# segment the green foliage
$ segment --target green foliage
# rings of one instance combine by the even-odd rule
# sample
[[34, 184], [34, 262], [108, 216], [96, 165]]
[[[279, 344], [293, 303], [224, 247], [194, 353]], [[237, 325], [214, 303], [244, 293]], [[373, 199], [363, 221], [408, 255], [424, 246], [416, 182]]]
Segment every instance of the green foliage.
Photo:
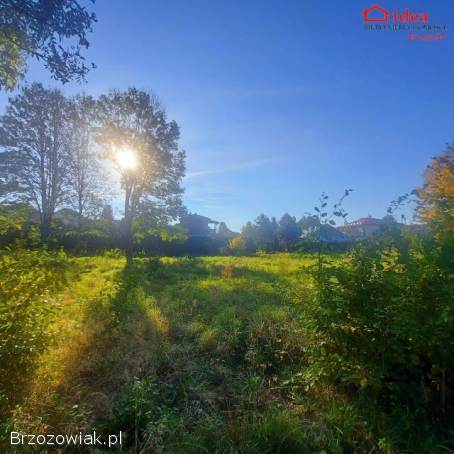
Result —
[[304, 217], [299, 222], [303, 234], [304, 240], [302, 246], [311, 246], [315, 246], [318, 254], [318, 271], [321, 275], [323, 264], [323, 258], [322, 253], [327, 249], [326, 246], [333, 241], [331, 238], [337, 238], [340, 234], [333, 228], [336, 224], [336, 219], [341, 219], [346, 220], [347, 214], [343, 207], [343, 202], [351, 193], [353, 189], [346, 189], [340, 199], [330, 207], [329, 204], [329, 196], [323, 192], [319, 198], [318, 205], [314, 207], [315, 214]]
[[175, 226], [171, 225], [163, 227], [148, 227], [140, 222], [138, 219], [133, 225], [134, 229], [134, 239], [137, 244], [139, 244], [145, 240], [151, 238], [165, 242], [179, 241], [183, 241], [187, 239], [187, 231], [183, 228], [179, 226]]
[[33, 205], [38, 213], [43, 239], [47, 239], [50, 232], [51, 223], [56, 209], [66, 197], [65, 188], [67, 182], [69, 137], [67, 133], [70, 120], [69, 102], [59, 90], [47, 90], [38, 82], [22, 88], [18, 94], [10, 99], [5, 114], [0, 117], [0, 146], [3, 150], [0, 154], [0, 175], [7, 188], [6, 201], [21, 202]]
[[[35, 222], [39, 223], [42, 242], [49, 246], [59, 237], [59, 245], [82, 249], [90, 247], [82, 236], [95, 237], [99, 230], [105, 230], [113, 241], [104, 241], [103, 247], [120, 246], [126, 250], [128, 259], [133, 259], [133, 223], [137, 235], [152, 237], [149, 230], [166, 229], [166, 237], [160, 235], [163, 241], [182, 239], [182, 234], [170, 223], [183, 213], [181, 197], [183, 191], [180, 185], [185, 171], [185, 152], [178, 147], [180, 132], [177, 122], [167, 120], [167, 114], [155, 96], [133, 88], [123, 91], [113, 91], [96, 99], [83, 95], [67, 98], [58, 90], [47, 89], [37, 82], [22, 88], [18, 94], [10, 99], [5, 114], [0, 118], [0, 193], [3, 202], [23, 202], [35, 210]], [[125, 212], [121, 226], [114, 222], [112, 210], [108, 209], [103, 199], [108, 192], [99, 159], [111, 159], [115, 166], [118, 162], [118, 152], [125, 147], [132, 149], [138, 164], [134, 169], [117, 166], [125, 198]], [[85, 10], [79, 7], [78, 14], [84, 14]], [[70, 230], [77, 230], [78, 239]]]
[[104, 251], [103, 256], [104, 257], [110, 259], [120, 259], [123, 255], [122, 251], [119, 249], [110, 249], [112, 250], [108, 250]]
[[97, 103], [95, 99], [84, 94], [72, 97], [69, 104], [68, 109], [70, 116], [70, 123], [67, 133], [69, 140], [70, 153], [65, 164], [67, 174], [66, 198], [65, 202], [69, 204], [77, 214], [77, 225], [80, 230], [84, 225], [84, 218], [96, 218], [99, 213], [106, 219], [110, 213], [106, 212], [106, 205], [103, 209], [103, 201], [110, 195], [107, 187], [108, 178], [107, 174], [102, 168], [99, 154], [94, 146], [94, 132], [97, 127]]
[[417, 213], [419, 218], [430, 226], [438, 238], [452, 238], [454, 235], [454, 143], [450, 143], [444, 151], [434, 158], [431, 163], [426, 169], [424, 175], [425, 178], [424, 185], [415, 192], [418, 197], [417, 206]]
[[280, 245], [280, 249], [287, 250], [301, 237], [301, 229], [297, 223], [295, 218], [286, 213], [282, 217], [279, 221], [277, 231], [278, 240]]
[[270, 219], [262, 213], [255, 219], [254, 223], [247, 223], [245, 227], [243, 227], [241, 234], [247, 250], [251, 251], [255, 251], [259, 249], [266, 251], [277, 250], [277, 235], [276, 237], [277, 224], [274, 218]]
[[44, 250], [29, 251], [18, 248], [0, 255], [0, 375], [2, 379], [0, 386], [0, 395], [4, 400], [0, 402], [0, 408], [11, 405], [19, 397], [22, 385], [27, 381], [34, 368], [36, 358], [46, 347], [53, 334], [49, 327], [59, 303], [54, 299], [53, 293], [60, 288], [64, 282], [67, 265], [66, 256], [62, 253], [50, 253]]
[[[133, 254], [133, 224], [140, 218], [142, 223], [152, 221], [153, 225], [165, 225], [182, 213], [181, 195], [183, 191], [180, 185], [185, 172], [185, 152], [179, 148], [180, 129], [176, 121], [167, 121], [167, 114], [155, 95], [134, 88], [130, 88], [124, 91], [113, 90], [106, 95], [99, 96], [98, 111], [100, 122], [97, 139], [103, 150], [106, 157], [116, 165], [120, 174], [121, 186], [124, 192], [124, 209], [123, 232], [127, 259], [131, 263]], [[118, 150], [129, 149], [139, 164], [133, 170], [118, 165]]]
[[[25, 73], [26, 68], [25, 64], [26, 58], [30, 56], [41, 60], [54, 78], [64, 83], [74, 79], [79, 80], [84, 78], [89, 69], [85, 64], [83, 57], [80, 53], [82, 48], [88, 48], [89, 44], [86, 37], [96, 19], [81, 2], [70, 0], [52, 0], [44, 2], [32, 0], [9, 0], [0, 4], [0, 21], [1, 25], [0, 42], [0, 89], [12, 90]], [[65, 47], [64, 43], [65, 39], [69, 41]]]
[[28, 240], [32, 243], [38, 239], [39, 233], [36, 223], [34, 225], [31, 219], [34, 211], [29, 206], [21, 204], [13, 204], [11, 205], [0, 205], [0, 243], [6, 244], [11, 243], [19, 239], [24, 240]]
[[[64, 295], [55, 290], [48, 298], [63, 302], [47, 332], [56, 334], [37, 359], [40, 367], [26, 377], [29, 387], [1, 430], [21, 429], [29, 433], [72, 432], [91, 426], [106, 434], [123, 430], [124, 452], [334, 452], [448, 452], [452, 447], [452, 434], [446, 426], [452, 414], [452, 245], [420, 242], [395, 234], [384, 243], [365, 245], [347, 255], [326, 257], [322, 275], [309, 269], [317, 265], [317, 257], [286, 254], [264, 254], [259, 257], [139, 258], [126, 267], [120, 253], [113, 251], [97, 257], [81, 257], [68, 262], [73, 271]], [[446, 400], [443, 411], [441, 392], [444, 375]]]
[[17, 83], [17, 81], [23, 77], [25, 73], [25, 57], [21, 47], [22, 45], [20, 36], [16, 34], [11, 34], [7, 39], [4, 37], [0, 37], [0, 89], [2, 88], [8, 91], [13, 90]]
[[394, 410], [402, 405], [414, 412], [418, 409], [429, 412], [441, 405], [442, 412], [448, 411], [446, 397], [451, 392], [447, 388], [454, 375], [454, 363], [451, 352], [454, 347], [454, 300], [452, 244], [406, 238], [398, 234], [391, 237], [384, 243], [363, 244], [354, 249], [347, 259], [337, 264], [326, 265], [322, 274], [315, 272], [313, 304], [305, 306], [304, 323], [310, 346], [308, 350], [309, 366], [303, 372], [310, 387], [320, 383], [335, 383], [343, 389], [363, 393]]
[[[328, 206], [329, 198], [324, 192], [320, 197], [318, 206], [314, 207], [315, 213], [304, 217], [297, 222], [295, 218], [286, 213], [278, 221], [263, 214], [259, 215], [254, 222], [249, 222], [242, 228], [240, 237], [231, 239], [231, 243], [226, 248], [226, 252], [236, 255], [243, 255], [252, 254], [258, 251], [270, 252], [275, 251], [293, 251], [303, 248], [307, 250], [316, 250], [320, 253], [327, 248], [327, 244], [339, 242], [344, 244], [344, 250], [348, 239], [334, 228], [336, 218], [346, 219], [347, 214], [342, 206], [345, 199], [353, 190], [347, 189], [339, 200], [329, 210]], [[300, 240], [301, 236], [305, 240]]]
[[236, 235], [236, 236], [229, 240], [229, 241], [226, 247], [226, 253], [230, 255], [243, 255], [247, 252], [246, 249], [246, 245], [241, 235]]

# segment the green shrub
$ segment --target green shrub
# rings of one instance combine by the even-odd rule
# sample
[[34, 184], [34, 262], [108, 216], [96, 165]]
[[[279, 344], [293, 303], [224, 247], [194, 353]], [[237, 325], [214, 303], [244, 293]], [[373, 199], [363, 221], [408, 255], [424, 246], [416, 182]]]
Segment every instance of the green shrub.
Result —
[[52, 334], [48, 328], [53, 314], [58, 306], [52, 295], [64, 283], [67, 260], [64, 253], [52, 253], [45, 250], [29, 251], [17, 248], [0, 254], [0, 375], [2, 379], [0, 383], [0, 393], [3, 397], [0, 408], [10, 406], [18, 396], [22, 385], [29, 377], [29, 373], [33, 370], [36, 358], [47, 346]]
[[389, 237], [385, 241], [360, 245], [352, 251], [348, 260], [325, 266], [322, 271], [313, 272], [315, 286], [312, 303], [305, 306], [303, 321], [309, 344], [308, 350], [309, 366], [303, 373], [308, 387], [321, 383], [333, 383], [348, 393], [357, 392], [380, 404], [389, 412], [404, 406], [413, 414], [423, 411], [433, 415], [452, 412], [452, 388], [454, 373], [454, 286], [452, 243], [437, 243], [433, 240], [408, 238], [399, 234]]
[[116, 259], [120, 259], [124, 257], [124, 252], [119, 249], [107, 249], [109, 250], [105, 250], [102, 255], [106, 258]]

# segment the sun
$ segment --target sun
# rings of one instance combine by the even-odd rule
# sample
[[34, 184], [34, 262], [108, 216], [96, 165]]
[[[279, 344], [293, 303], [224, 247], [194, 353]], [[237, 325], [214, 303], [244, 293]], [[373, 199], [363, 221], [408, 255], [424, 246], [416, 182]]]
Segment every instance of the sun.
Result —
[[138, 162], [136, 156], [131, 150], [127, 149], [121, 149], [123, 150], [118, 150], [115, 154], [115, 159], [117, 163], [122, 170], [132, 170], [136, 169]]

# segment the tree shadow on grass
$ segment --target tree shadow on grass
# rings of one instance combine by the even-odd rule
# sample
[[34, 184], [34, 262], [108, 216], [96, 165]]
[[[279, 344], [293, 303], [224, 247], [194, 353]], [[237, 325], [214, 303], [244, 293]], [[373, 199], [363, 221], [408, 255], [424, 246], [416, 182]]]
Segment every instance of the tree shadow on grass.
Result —
[[[22, 410], [16, 416], [16, 420], [34, 425], [35, 433], [68, 433], [92, 429], [87, 424], [95, 420], [109, 420], [112, 414], [112, 405], [124, 386], [135, 380], [155, 374], [164, 350], [163, 345], [168, 339], [168, 322], [161, 313], [154, 300], [146, 296], [137, 284], [141, 276], [134, 267], [125, 267], [116, 277], [113, 283], [101, 291], [99, 295], [84, 302], [77, 333], [73, 331], [68, 339], [51, 348], [45, 358], [48, 362], [38, 372], [26, 398]], [[37, 424], [43, 432], [36, 432]]]
[[[55, 350], [54, 360], [59, 371], [50, 384], [43, 379], [35, 389], [33, 414], [40, 418], [40, 429], [45, 432], [62, 433], [88, 431], [95, 427], [110, 433], [114, 430], [124, 430], [126, 443], [139, 439], [151, 449], [155, 448], [141, 434], [149, 430], [149, 424], [162, 425], [163, 414], [175, 416], [191, 424], [213, 415], [234, 419], [235, 412], [245, 406], [263, 409], [270, 396], [266, 393], [244, 403], [237, 384], [250, 375], [260, 375], [265, 380], [280, 373], [287, 363], [296, 365], [302, 354], [301, 337], [293, 332], [294, 318], [290, 308], [282, 304], [281, 296], [273, 285], [276, 281], [275, 274], [240, 266], [210, 264], [200, 258], [171, 260], [140, 260], [119, 272], [113, 284], [85, 304], [79, 331]], [[143, 412], [142, 405], [149, 405], [150, 409]]]

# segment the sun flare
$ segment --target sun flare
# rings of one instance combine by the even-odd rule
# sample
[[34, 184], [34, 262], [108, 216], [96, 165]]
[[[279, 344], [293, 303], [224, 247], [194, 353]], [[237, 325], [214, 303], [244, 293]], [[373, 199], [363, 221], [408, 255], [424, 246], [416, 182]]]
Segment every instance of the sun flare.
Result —
[[121, 149], [123, 150], [118, 150], [115, 155], [116, 162], [118, 163], [119, 167], [123, 170], [134, 170], [137, 166], [138, 162], [136, 156], [131, 150], [127, 149]]

